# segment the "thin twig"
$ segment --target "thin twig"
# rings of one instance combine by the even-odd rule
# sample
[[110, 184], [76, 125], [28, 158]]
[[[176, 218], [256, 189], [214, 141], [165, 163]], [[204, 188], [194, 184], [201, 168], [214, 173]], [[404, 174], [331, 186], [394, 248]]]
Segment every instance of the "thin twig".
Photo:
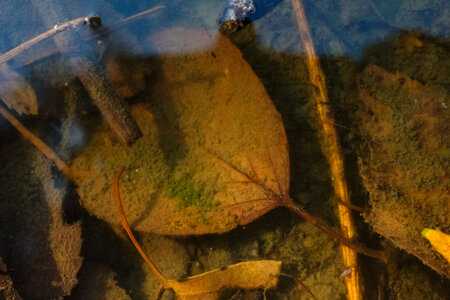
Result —
[[0, 106], [0, 114], [11, 123], [12, 126], [17, 130], [29, 141], [34, 145], [49, 159], [55, 163], [56, 167], [73, 181], [74, 181], [73, 173], [70, 167], [63, 161], [59, 158], [55, 152], [38, 137], [31, 132], [24, 126], [11, 114], [7, 110]]
[[284, 276], [293, 280], [298, 284], [296, 285], [301, 285], [313, 298], [314, 300], [318, 300], [317, 299], [308, 286], [306, 286], [303, 282], [291, 275], [286, 273], [280, 273], [280, 276]]
[[6, 62], [34, 45], [67, 29], [82, 23], [86, 23], [86, 17], [81, 17], [76, 19], [75, 19], [60, 25], [55, 25], [55, 27], [23, 43], [9, 51], [0, 56], [0, 65]]
[[[86, 17], [82, 17], [75, 19], [57, 26], [51, 29], [46, 32], [35, 37], [23, 43], [11, 50], [7, 52], [0, 56], [0, 65], [10, 60], [19, 54], [35, 45], [40, 42], [45, 40], [52, 36], [61, 32], [67, 29], [71, 26], [75, 26], [82, 23], [86, 23]], [[143, 17], [152, 12], [153, 12], [166, 7], [162, 5], [147, 10], [131, 16], [119, 21], [115, 23], [109, 27], [105, 28], [101, 28], [96, 31], [97, 34], [91, 35], [85, 39], [89, 40], [99, 36], [99, 35], [106, 34], [137, 20]], [[27, 65], [36, 59], [26, 62]], [[50, 53], [56, 53], [58, 50], [53, 50], [55, 51]], [[39, 56], [39, 59], [44, 57], [46, 56]]]
[[100, 34], [104, 34], [108, 33], [128, 24], [137, 20], [145, 16], [150, 13], [161, 9], [167, 7], [163, 5], [159, 6], [155, 7], [142, 12], [136, 14], [121, 20], [108, 27], [102, 28], [98, 30], [99, 35]]
[[350, 209], [354, 211], [360, 212], [361, 213], [368, 212], [371, 210], [368, 208], [366, 208], [353, 205], [349, 203], [343, 201], [339, 199], [336, 199], [336, 201], [340, 204], [345, 206]]

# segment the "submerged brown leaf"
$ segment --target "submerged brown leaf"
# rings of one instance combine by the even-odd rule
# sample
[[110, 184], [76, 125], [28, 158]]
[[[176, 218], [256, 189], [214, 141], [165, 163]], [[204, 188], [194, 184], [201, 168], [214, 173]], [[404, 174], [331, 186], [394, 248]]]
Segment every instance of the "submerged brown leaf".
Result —
[[416, 256], [440, 274], [450, 278], [450, 264], [441, 257], [436, 255], [430, 245], [424, 241], [421, 232], [424, 228], [435, 226], [446, 232], [450, 230], [450, 171], [449, 161], [450, 155], [450, 114], [448, 108], [448, 91], [434, 82], [424, 84], [411, 78], [405, 73], [391, 73], [379, 66], [368, 65], [359, 76], [359, 94], [363, 105], [358, 116], [360, 127], [366, 138], [370, 151], [361, 151], [361, 172], [364, 185], [370, 195], [371, 212], [364, 216], [376, 232], [389, 239], [397, 246]]
[[122, 186], [123, 202], [129, 218], [136, 230], [166, 234], [201, 234], [228, 231], [240, 224], [247, 224], [280, 204], [270, 195], [281, 195], [287, 198], [289, 187], [289, 165], [286, 136], [280, 116], [256, 75], [242, 57], [240, 52], [227, 38], [217, 33], [176, 28], [164, 31], [151, 37], [152, 42], [163, 55], [158, 60], [159, 70], [155, 71], [152, 93], [152, 106], [138, 105], [133, 108], [133, 114], [145, 136], [129, 148], [104, 142], [110, 138], [107, 131], [99, 131], [94, 134], [87, 149], [73, 161], [72, 169], [85, 175], [77, 180], [82, 203], [90, 212], [111, 223], [117, 223], [117, 218], [111, 206], [113, 202], [109, 193], [114, 172], [122, 165], [127, 165]]
[[33, 89], [30, 85], [23, 77], [13, 70], [6, 64], [2, 64], [0, 67], [0, 97], [7, 106], [11, 109], [15, 109], [19, 115], [25, 114], [38, 115], [38, 106], [36, 97], [35, 93]]

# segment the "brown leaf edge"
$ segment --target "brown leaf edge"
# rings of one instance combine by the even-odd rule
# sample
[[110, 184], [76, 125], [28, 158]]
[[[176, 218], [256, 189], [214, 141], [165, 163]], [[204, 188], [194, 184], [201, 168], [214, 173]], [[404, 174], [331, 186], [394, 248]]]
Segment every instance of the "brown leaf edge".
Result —
[[281, 261], [269, 260], [262, 260], [243, 262], [227, 266], [223, 268], [217, 269], [193, 276], [181, 281], [172, 280], [165, 278], [148, 257], [140, 246], [133, 234], [130, 228], [124, 212], [121, 200], [119, 186], [120, 177], [125, 169], [123, 166], [116, 174], [114, 180], [114, 191], [116, 203], [123, 226], [134, 245], [147, 264], [157, 277], [160, 282], [160, 286], [156, 296], [158, 300], [162, 294], [162, 290], [171, 289], [176, 293], [178, 299], [217, 299], [219, 295], [219, 290], [223, 287], [232, 287], [248, 289], [264, 288], [264, 291], [277, 285], [281, 269]]

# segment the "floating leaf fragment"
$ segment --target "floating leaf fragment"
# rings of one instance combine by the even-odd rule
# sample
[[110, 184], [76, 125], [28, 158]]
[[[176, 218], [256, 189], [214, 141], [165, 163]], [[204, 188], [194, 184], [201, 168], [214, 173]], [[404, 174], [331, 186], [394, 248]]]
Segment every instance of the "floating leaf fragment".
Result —
[[35, 93], [33, 89], [27, 81], [20, 75], [15, 71], [10, 68], [7, 64], [2, 64], [4, 65], [0, 65], [0, 97], [7, 106], [11, 109], [15, 109], [19, 115], [23, 114], [32, 115], [38, 115], [38, 108], [37, 99]]

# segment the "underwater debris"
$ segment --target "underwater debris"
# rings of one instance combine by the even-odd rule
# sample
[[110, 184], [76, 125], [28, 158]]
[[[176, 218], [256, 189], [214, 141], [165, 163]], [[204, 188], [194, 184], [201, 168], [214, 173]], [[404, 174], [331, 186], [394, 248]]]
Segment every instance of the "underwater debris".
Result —
[[24, 299], [57, 299], [70, 294], [72, 289], [78, 283], [77, 274], [84, 259], [80, 256], [82, 243], [81, 230], [81, 221], [70, 224], [66, 223], [63, 216], [63, 201], [67, 190], [65, 186], [55, 187], [55, 180], [52, 171], [52, 163], [41, 154], [36, 148], [24, 143], [20, 138], [13, 143], [9, 143], [7, 147], [0, 147], [1, 161], [0, 178], [0, 241], [5, 261], [13, 271], [11, 275], [14, 280], [14, 286]]
[[[104, 75], [104, 71], [93, 61], [92, 56], [77, 54], [69, 57], [69, 62], [92, 100], [99, 110], [110, 127], [116, 135], [120, 142], [126, 145], [130, 145], [142, 136], [139, 128], [131, 115], [127, 105], [124, 100], [116, 95]], [[61, 16], [65, 15], [65, 6], [57, 2], [49, 2], [43, 3], [40, 1], [31, 1], [45, 24], [49, 26], [58, 20]], [[54, 37], [55, 44], [62, 53], [64, 51], [77, 43], [77, 34], [73, 32], [69, 35], [59, 35]], [[94, 18], [91, 24], [95, 24], [99, 26], [99, 18]]]
[[102, 21], [100, 17], [96, 15], [91, 16], [88, 20], [88, 21], [90, 25], [93, 29], [97, 29], [102, 25]]
[[[148, 206], [147, 201], [141, 201], [154, 193], [159, 197], [146, 217], [144, 231], [177, 235], [214, 233], [228, 231], [239, 225], [246, 225], [276, 207], [286, 207], [340, 243], [360, 253], [385, 261], [387, 257], [383, 252], [367, 248], [348, 239], [321, 220], [310, 215], [289, 197], [289, 167], [286, 138], [279, 114], [268, 97], [262, 85], [257, 79], [253, 79], [254, 90], [249, 87], [250, 78], [255, 76], [244, 61], [236, 61], [233, 56], [219, 55], [227, 67], [222, 69], [223, 75], [218, 76], [216, 69], [212, 72], [213, 77], [229, 77], [220, 84], [241, 86], [243, 94], [239, 97], [222, 97], [213, 90], [207, 89], [211, 96], [207, 97], [197, 94], [206, 92], [197, 86], [198, 80], [193, 80], [194, 93], [181, 89], [160, 89], [160, 115], [156, 117], [145, 106], [136, 105], [135, 116], [142, 118], [141, 123], [149, 132], [134, 149], [117, 147], [107, 136], [94, 136], [91, 140], [102, 143], [100, 147], [87, 147], [83, 154], [100, 151], [100, 160], [90, 153], [82, 160], [75, 159], [69, 173], [73, 171], [71, 179], [77, 184], [82, 201], [91, 200], [91, 207], [84, 204], [87, 209], [100, 208], [101, 218], [109, 218], [108, 222], [115, 223], [109, 207], [107, 192], [109, 188], [107, 169], [124, 164], [145, 164], [135, 170], [145, 170], [149, 175], [136, 174], [138, 181], [131, 184], [130, 194], [137, 192], [142, 193], [138, 201], [131, 201], [131, 205]], [[199, 208], [199, 201], [193, 201], [194, 205], [180, 206], [176, 202], [185, 198], [175, 199], [166, 191], [164, 183], [170, 178], [176, 178], [183, 175], [200, 182], [209, 198], [208, 205]], [[209, 66], [219, 60], [208, 49], [202, 56]], [[178, 41], [189, 36], [185, 30], [177, 30], [176, 47], [183, 45]], [[180, 70], [175, 70], [176, 76], [169, 76], [179, 86], [178, 80], [185, 81]], [[136, 221], [148, 208], [142, 208], [132, 210]], [[178, 116], [178, 124], [169, 123], [167, 112]], [[167, 91], [175, 91], [181, 95], [167, 100]], [[196, 69], [191, 67], [193, 59], [187, 59], [188, 70], [195, 73]], [[232, 47], [227, 50], [242, 57], [237, 49]], [[202, 38], [211, 39], [214, 35], [203, 32]], [[251, 75], [243, 82], [241, 76], [247, 72]], [[227, 131], [222, 130], [225, 121], [230, 124]], [[234, 82], [230, 82], [231, 69], [235, 75]], [[229, 59], [235, 64], [235, 68], [229, 69]], [[168, 57], [167, 66], [171, 66], [173, 57]], [[246, 94], [250, 91], [258, 93], [257, 97]], [[224, 37], [220, 43], [232, 44]], [[167, 139], [158, 141], [152, 139], [162, 137]], [[223, 147], [222, 141], [228, 141], [227, 147]], [[148, 155], [148, 151], [156, 151], [155, 155]], [[215, 97], [221, 105], [210, 100]], [[231, 89], [225, 87], [224, 92], [230, 93]], [[164, 126], [154, 127], [159, 121]], [[9, 118], [16, 123], [21, 124], [13, 118]], [[193, 43], [192, 39], [183, 42]], [[225, 114], [216, 112], [226, 110]], [[186, 191], [191, 190], [188, 183]], [[144, 185], [137, 188], [139, 182]], [[183, 61], [187, 58], [177, 57]], [[201, 103], [200, 99], [209, 101]], [[254, 160], [256, 154], [260, 159]], [[149, 157], [150, 161], [142, 160]], [[109, 156], [110, 162], [105, 161]], [[230, 183], [239, 189], [233, 188]]]
[[109, 266], [89, 261], [87, 261], [79, 272], [80, 282], [71, 294], [71, 298], [78, 299], [103, 299], [126, 300], [132, 300], [131, 296], [127, 294], [126, 290], [119, 285], [117, 281], [118, 274], [112, 270]]
[[[132, 107], [133, 114], [144, 134], [143, 138], [129, 148], [105, 142], [109, 133], [102, 128], [93, 134], [85, 150], [73, 160], [72, 167], [75, 173], [86, 174], [76, 180], [82, 204], [89, 211], [111, 224], [117, 224], [117, 219], [111, 208], [113, 202], [108, 192], [114, 170], [123, 165], [140, 172], [126, 171], [127, 180], [124, 184], [127, 210], [137, 230], [172, 235], [184, 235], [226, 232], [238, 226], [247, 224], [277, 207], [284, 206], [326, 233], [336, 241], [365, 254], [385, 261], [387, 257], [381, 252], [370, 249], [349, 240], [324, 222], [313, 217], [296, 204], [289, 196], [289, 162], [286, 136], [280, 116], [254, 72], [243, 59], [239, 50], [223, 35], [211, 32], [180, 28], [157, 32], [153, 37], [154, 45], [166, 50], [179, 51], [192, 48], [192, 44], [209, 42], [209, 47], [197, 53], [188, 53], [184, 56], [161, 55], [159, 79], [152, 89], [153, 96], [152, 105], [139, 104]], [[170, 190], [170, 180], [183, 181], [183, 188], [175, 192]], [[211, 55], [212, 49], [217, 55]]]

